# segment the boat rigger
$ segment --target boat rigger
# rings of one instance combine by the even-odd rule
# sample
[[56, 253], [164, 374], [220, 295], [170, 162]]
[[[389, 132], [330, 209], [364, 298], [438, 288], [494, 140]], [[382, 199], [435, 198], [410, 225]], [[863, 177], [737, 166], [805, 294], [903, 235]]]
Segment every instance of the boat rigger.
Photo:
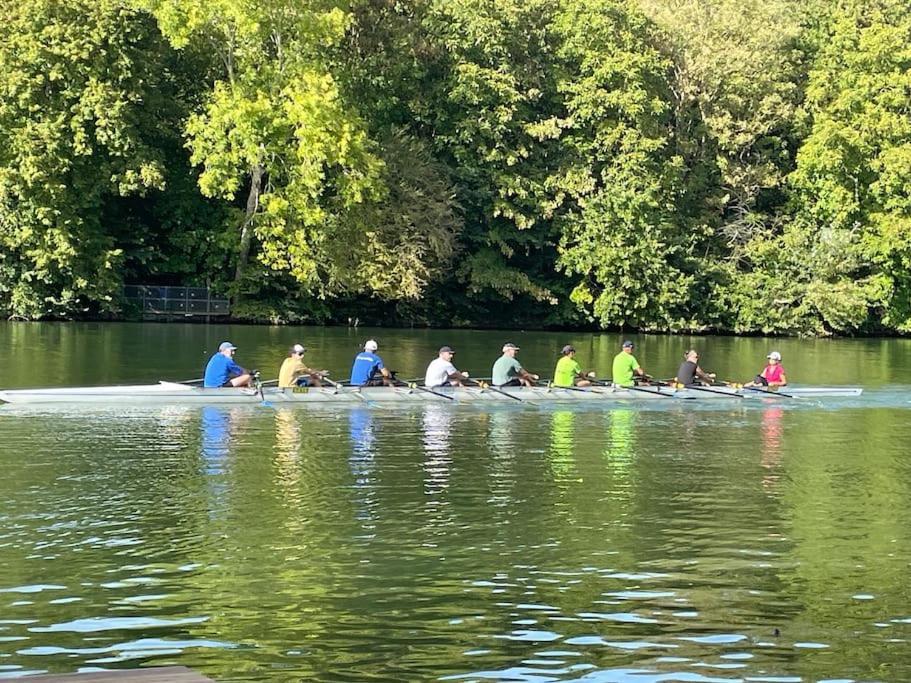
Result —
[[788, 387], [787, 392], [751, 387], [688, 387], [648, 386], [626, 387], [607, 386], [577, 387], [512, 386], [502, 387], [480, 386], [444, 387], [406, 386], [374, 386], [356, 387], [337, 385], [332, 387], [254, 388], [228, 387], [208, 388], [163, 381], [153, 385], [141, 385], [11, 390], [0, 391], [0, 401], [13, 404], [223, 405], [268, 403], [277, 404], [317, 404], [382, 405], [441, 403], [475, 404], [480, 403], [527, 402], [533, 404], [564, 404], [609, 405], [623, 401], [659, 401], [682, 400], [711, 401], [770, 401], [860, 396], [863, 390], [858, 387]]

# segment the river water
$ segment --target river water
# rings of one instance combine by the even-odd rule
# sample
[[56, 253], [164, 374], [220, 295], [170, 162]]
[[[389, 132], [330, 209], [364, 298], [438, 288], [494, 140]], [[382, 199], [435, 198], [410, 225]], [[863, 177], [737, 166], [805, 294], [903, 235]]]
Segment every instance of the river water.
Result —
[[[911, 340], [781, 340], [639, 336], [636, 354], [652, 375], [671, 376], [686, 346], [697, 346], [704, 366], [724, 377], [747, 379], [760, 369], [769, 350], [778, 349], [794, 384], [860, 384], [866, 391], [860, 399], [619, 403], [606, 407], [559, 408], [521, 405], [314, 409], [292, 406], [0, 409], [0, 676], [181, 664], [221, 681], [911, 681], [911, 458]], [[288, 345], [301, 340], [311, 363], [344, 378], [360, 343], [374, 335], [386, 362], [403, 376], [419, 376], [442, 342], [457, 347], [456, 365], [485, 376], [504, 341], [518, 342], [525, 367], [549, 376], [561, 345], [573, 342], [583, 365], [605, 373], [621, 339], [616, 335], [137, 324], [48, 324], [0, 323], [0, 388], [195, 379], [217, 343], [227, 338], [239, 346], [237, 361], [273, 377]]]

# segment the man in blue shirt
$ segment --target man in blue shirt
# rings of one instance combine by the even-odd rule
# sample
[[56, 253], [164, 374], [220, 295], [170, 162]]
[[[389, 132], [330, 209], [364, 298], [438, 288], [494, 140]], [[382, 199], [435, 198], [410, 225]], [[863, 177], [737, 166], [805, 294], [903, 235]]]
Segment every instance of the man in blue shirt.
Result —
[[[365, 343], [364, 351], [358, 354], [355, 359], [351, 371], [350, 384], [354, 386], [366, 386], [383, 384], [388, 385], [392, 384], [391, 374], [384, 366], [382, 359], [375, 353], [379, 347], [375, 340], [369, 340]], [[377, 373], [381, 375], [382, 379], [376, 377]]]
[[233, 387], [243, 387], [250, 386], [252, 377], [251, 373], [234, 362], [233, 357], [236, 347], [232, 343], [225, 341], [220, 344], [218, 351], [209, 360], [205, 370], [204, 383], [204, 388]]

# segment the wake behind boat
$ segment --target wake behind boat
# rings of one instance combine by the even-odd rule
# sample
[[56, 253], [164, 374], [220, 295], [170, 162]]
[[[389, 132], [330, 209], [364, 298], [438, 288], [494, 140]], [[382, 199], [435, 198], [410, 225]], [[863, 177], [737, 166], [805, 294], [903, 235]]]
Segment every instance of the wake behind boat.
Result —
[[162, 381], [157, 384], [64, 388], [0, 390], [0, 401], [12, 404], [30, 404], [222, 405], [268, 403], [376, 405], [443, 403], [508, 403], [609, 405], [621, 401], [656, 401], [679, 400], [715, 401], [764, 400], [784, 401], [809, 398], [854, 397], [861, 395], [863, 390], [858, 387], [790, 387], [781, 391], [743, 387], [722, 387], [676, 388], [654, 385], [631, 387], [598, 386], [579, 388], [532, 386], [493, 387], [483, 386], [448, 387], [396, 386], [353, 387], [349, 386], [276, 388], [237, 388], [233, 387], [205, 388], [174, 382]]

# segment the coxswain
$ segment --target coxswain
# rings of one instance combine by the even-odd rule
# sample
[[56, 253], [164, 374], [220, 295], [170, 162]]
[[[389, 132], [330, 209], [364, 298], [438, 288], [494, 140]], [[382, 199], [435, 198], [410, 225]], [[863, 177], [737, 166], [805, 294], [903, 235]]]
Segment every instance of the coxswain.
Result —
[[527, 372], [515, 358], [519, 347], [512, 343], [506, 343], [502, 349], [502, 355], [494, 364], [492, 370], [492, 384], [496, 386], [531, 386], [539, 379], [538, 375]]
[[689, 386], [697, 384], [696, 380], [697, 376], [704, 383], [708, 385], [713, 384], [716, 376], [715, 373], [706, 373], [698, 364], [699, 355], [696, 350], [690, 349], [686, 353], [683, 361], [679, 367], [675, 379], [675, 383], [685, 386]]
[[302, 360], [307, 348], [299, 344], [294, 344], [289, 351], [289, 355], [283, 361], [279, 371], [278, 388], [288, 388], [300, 386], [309, 386], [318, 387], [322, 386], [322, 378], [329, 373], [325, 370], [314, 370], [306, 366]]
[[351, 386], [365, 386], [392, 385], [392, 375], [384, 366], [382, 359], [377, 355], [378, 345], [376, 341], [371, 339], [365, 343], [364, 350], [355, 357], [351, 371], [350, 382]]
[[232, 359], [237, 348], [230, 341], [224, 341], [219, 346], [218, 350], [209, 360], [205, 369], [204, 378], [204, 388], [233, 387], [246, 387], [251, 385], [253, 374], [240, 366]]
[[434, 359], [428, 366], [425, 375], [425, 379], [424, 383], [426, 387], [455, 386], [462, 386], [464, 380], [469, 377], [468, 372], [459, 372], [452, 362], [455, 351], [449, 346], [444, 346], [439, 349], [438, 358]]
[[621, 352], [617, 354], [613, 360], [612, 369], [612, 381], [614, 385], [625, 387], [633, 386], [635, 383], [635, 377], [646, 378], [646, 374], [636, 359], [633, 355], [634, 343], [628, 340], [623, 342]]
[[772, 351], [767, 357], [768, 362], [764, 369], [750, 382], [743, 386], [751, 387], [764, 386], [772, 389], [788, 385], [785, 371], [781, 364], [781, 354], [776, 351]]
[[576, 349], [571, 345], [565, 345], [561, 351], [561, 357], [557, 362], [554, 373], [553, 385], [560, 387], [586, 387], [592, 385], [591, 378], [595, 376], [594, 372], [584, 374], [580, 365], [575, 359]]

